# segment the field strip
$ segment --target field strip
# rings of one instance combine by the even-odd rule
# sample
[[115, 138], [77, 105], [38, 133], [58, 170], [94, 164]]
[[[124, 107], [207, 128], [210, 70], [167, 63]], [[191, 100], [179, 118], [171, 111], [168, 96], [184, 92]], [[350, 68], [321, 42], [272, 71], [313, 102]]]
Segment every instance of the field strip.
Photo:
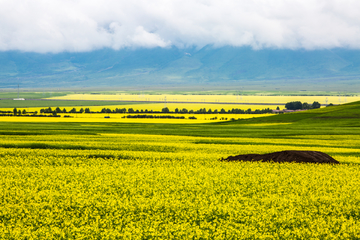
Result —
[[93, 94], [71, 94], [64, 96], [57, 96], [45, 99], [68, 100], [80, 100], [107, 101], [144, 102], [158, 102], [162, 103], [166, 102], [168, 103], [172, 102], [177, 103], [215, 103], [219, 104], [223, 103], [228, 104], [261, 104], [278, 105], [293, 101], [298, 101], [310, 103], [316, 101], [322, 104], [340, 104], [357, 101], [360, 101], [360, 96], [266, 96], [244, 95], [172, 95], [168, 94], [160, 95], [145, 95], [141, 94], [137, 95], [125, 94], [110, 94], [112, 95], [101, 94], [97, 95]]
[[[137, 100], [138, 101], [124, 100], [96, 100], [96, 101], [105, 103], [109, 101], [114, 102], [119, 102], [119, 104], [124, 103], [162, 103], [162, 104], [166, 103], [187, 104], [219, 104], [224, 105], [228, 104], [233, 105], [263, 105], [276, 106], [283, 105], [283, 103], [278, 103], [272, 102], [274, 103], [250, 102], [220, 102], [202, 101], [204, 102], [198, 101], [150, 101], [152, 100], [147, 101]], [[68, 99], [52, 99], [49, 98], [45, 99], [26, 99], [24, 100], [39, 101], [83, 101], [95, 101], [93, 100]], [[12, 100], [7, 98], [8, 99], [0, 99], [1, 100]], [[321, 106], [326, 106], [326, 104], [321, 104]]]
[[[0, 117], [0, 122], [88, 122], [111, 123], [154, 123], [185, 124], [220, 122], [233, 120], [246, 119], [260, 117], [264, 117], [274, 115], [272, 114], [207, 114], [152, 114], [158, 116], [166, 115], [173, 116], [186, 116], [185, 119], [159, 118], [123, 118], [124, 116], [131, 115], [138, 115], [136, 114], [109, 114], [82, 114], [64, 114], [72, 117], [41, 117], [13, 116], [4, 116]], [[189, 119], [189, 117], [196, 117], [196, 119]]]

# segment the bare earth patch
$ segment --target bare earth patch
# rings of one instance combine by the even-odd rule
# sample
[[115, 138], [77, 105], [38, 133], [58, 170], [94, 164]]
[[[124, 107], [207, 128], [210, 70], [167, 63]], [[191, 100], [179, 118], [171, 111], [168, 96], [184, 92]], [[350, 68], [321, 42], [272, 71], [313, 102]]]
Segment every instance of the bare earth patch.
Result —
[[265, 154], [248, 154], [244, 155], [230, 156], [225, 159], [220, 159], [223, 161], [249, 161], [256, 162], [254, 161], [267, 162], [274, 162], [283, 163], [287, 162], [306, 163], [324, 163], [339, 164], [339, 162], [327, 154], [322, 152], [314, 151], [300, 151], [291, 150], [287, 151], [284, 151]]

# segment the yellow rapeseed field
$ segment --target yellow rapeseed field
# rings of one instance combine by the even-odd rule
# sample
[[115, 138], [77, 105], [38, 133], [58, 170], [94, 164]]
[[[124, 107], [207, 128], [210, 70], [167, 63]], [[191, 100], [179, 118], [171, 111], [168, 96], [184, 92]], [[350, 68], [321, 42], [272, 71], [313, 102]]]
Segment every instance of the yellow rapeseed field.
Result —
[[[253, 118], [258, 117], [265, 117], [273, 114], [194, 114], [154, 113], [112, 113], [108, 114], [102, 113], [59, 113], [60, 118], [38, 117], [0, 117], [0, 121], [7, 122], [5, 121], [24, 122], [30, 121], [39, 122], [43, 121], [56, 122], [125, 122], [148, 123], [202, 123], [218, 121], [224, 121]], [[104, 108], [108, 108], [112, 110], [124, 108], [138, 110], [160, 111], [165, 107], [169, 108], [170, 111], [175, 111], [176, 107], [180, 110], [184, 109], [197, 111], [204, 108], [208, 111], [210, 108], [212, 111], [217, 110], [219, 113], [222, 108], [226, 111], [233, 109], [239, 109], [246, 110], [250, 109], [253, 111], [257, 109], [275, 108], [274, 106], [264, 105], [251, 105], [229, 104], [205, 104], [177, 103], [140, 103], [142, 104], [122, 105], [88, 106], [65, 106], [58, 106], [61, 110], [66, 109], [67, 112], [74, 108], [78, 111], [81, 109], [89, 108], [93, 112], [99, 112]], [[177, 117], [182, 116], [186, 119], [145, 119], [123, 118], [129, 115], [133, 115], [172, 116]], [[31, 112], [37, 111], [39, 115], [41, 109], [47, 109], [44, 107], [30, 107], [28, 108], [17, 108], [17, 110]], [[1, 108], [0, 111], [12, 111], [14, 108]], [[64, 118], [64, 115], [71, 117], [69, 118]], [[189, 119], [189, 117], [194, 117], [197, 119]], [[51, 109], [55, 110], [56, 106]], [[284, 107], [281, 104], [280, 107]]]
[[[65, 108], [68, 111], [75, 107], [78, 111], [81, 107], [82, 109], [88, 108], [92, 111], [101, 111], [101, 109], [106, 108], [114, 109], [119, 108], [125, 108], [127, 109], [132, 108], [135, 110], [143, 110], [148, 109], [146, 110], [161, 111], [165, 107], [169, 108], [170, 111], [174, 111], [177, 107], [180, 110], [184, 108], [188, 110], [193, 110], [195, 111], [204, 108], [207, 110], [211, 109], [212, 111], [216, 110], [220, 111], [223, 107], [226, 111], [230, 110], [234, 108], [245, 110], [250, 109], [254, 110], [259, 109], [267, 109], [265, 108], [275, 109], [278, 105], [262, 105], [226, 104], [210, 104], [206, 103], [202, 104], [182, 103], [144, 103], [127, 105], [123, 105], [122, 106], [120, 102], [119, 105], [113, 105], [91, 106], [75, 106], [71, 107], [67, 106], [66, 107], [59, 105], [61, 110]], [[18, 110], [35, 111], [40, 111], [40, 109], [44, 109], [46, 107], [31, 107], [27, 108], [18, 108]], [[5, 111], [12, 111], [14, 108], [1, 108], [0, 110]], [[285, 106], [280, 104], [279, 106], [282, 110]], [[56, 107], [52, 107], [53, 111]]]
[[[90, 135], [71, 134], [36, 135], [33, 131], [23, 129], [21, 135], [2, 135], [0, 146], [0, 200], [0, 239], [7, 239], [290, 239], [358, 239], [360, 235], [359, 213], [360, 183], [358, 179], [360, 158], [347, 155], [359, 155], [360, 137], [328, 141], [329, 136], [317, 139], [305, 135], [297, 140], [282, 138], [271, 139], [255, 138], [220, 138], [106, 133]], [[338, 165], [251, 163], [222, 162], [218, 160], [229, 155], [278, 151], [291, 149], [324, 151], [345, 164]], [[107, 127], [103, 124], [97, 127]]]
[[[100, 122], [105, 123], [109, 122], [146, 123], [185, 123], [189, 124], [194, 123], [203, 123], [221, 121], [226, 121], [259, 117], [265, 117], [273, 114], [141, 114], [141, 115], [166, 116], [175, 116], [173, 117], [184, 116], [186, 119], [162, 119], [154, 118], [156, 119], [128, 118], [122, 118], [131, 115], [139, 115], [135, 113], [133, 114], [112, 114], [114, 113], [106, 114], [102, 113], [90, 114], [83, 113], [81, 114], [67, 113], [65, 114], [59, 114], [60, 117], [43, 117], [9, 116], [11, 117], [4, 116], [0, 117], [0, 122]], [[189, 119], [189, 117], [196, 117], [196, 119]], [[72, 117], [64, 117], [64, 115], [70, 116]]]
[[341, 104], [349, 102], [360, 101], [360, 96], [264, 96], [234, 95], [170, 95], [166, 94], [162, 95], [142, 95], [144, 94], [134, 95], [127, 94], [121, 93], [123, 94], [114, 94], [110, 95], [100, 94], [70, 94], [65, 96], [59, 97], [52, 97], [51, 99], [83, 100], [96, 100], [119, 101], [156, 101], [165, 102], [163, 101], [172, 102], [193, 102], [210, 103], [208, 102], [217, 103], [272, 103], [282, 105], [288, 102], [294, 101], [298, 101], [311, 103], [317, 101], [322, 104], [327, 104], [331, 103], [336, 104]]

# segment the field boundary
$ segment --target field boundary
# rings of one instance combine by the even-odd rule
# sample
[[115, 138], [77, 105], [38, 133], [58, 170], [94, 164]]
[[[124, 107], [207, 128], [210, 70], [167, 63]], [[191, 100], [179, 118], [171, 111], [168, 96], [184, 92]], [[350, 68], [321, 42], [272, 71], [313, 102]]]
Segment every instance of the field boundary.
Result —
[[[277, 106], [285, 104], [283, 103], [259, 103], [239, 102], [214, 102], [194, 101], [139, 101], [119, 100], [88, 100], [68, 99], [26, 99], [24, 100], [39, 101], [82, 101], [86, 102], [87, 101], [91, 102], [95, 101], [102, 102], [117, 102], [122, 103], [120, 102], [135, 103], [168, 103], [189, 104], [216, 104], [227, 105], [225, 104], [234, 105], [262, 105]], [[0, 100], [11, 100], [14, 98], [0, 98]], [[327, 106], [327, 104], [321, 104], [321, 106]], [[336, 105], [338, 104], [334, 104], [332, 105]]]

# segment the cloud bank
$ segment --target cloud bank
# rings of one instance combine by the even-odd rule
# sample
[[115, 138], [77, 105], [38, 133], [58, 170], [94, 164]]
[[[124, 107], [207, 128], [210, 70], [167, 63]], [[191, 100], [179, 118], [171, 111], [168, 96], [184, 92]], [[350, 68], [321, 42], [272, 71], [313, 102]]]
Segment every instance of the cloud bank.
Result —
[[255, 49], [267, 48], [314, 49], [335, 48], [339, 47], [360, 49], [360, 1], [352, 0], [230, 0], [130, 0], [50, 0], [0, 0], [0, 51], [17, 50], [45, 53], [50, 52], [55, 53], [65, 51], [75, 52], [90, 51], [107, 47], [115, 49], [143, 47], [147, 48], [158, 47], [188, 47], [193, 46], [200, 47], [210, 44], [216, 46], [250, 46]]

